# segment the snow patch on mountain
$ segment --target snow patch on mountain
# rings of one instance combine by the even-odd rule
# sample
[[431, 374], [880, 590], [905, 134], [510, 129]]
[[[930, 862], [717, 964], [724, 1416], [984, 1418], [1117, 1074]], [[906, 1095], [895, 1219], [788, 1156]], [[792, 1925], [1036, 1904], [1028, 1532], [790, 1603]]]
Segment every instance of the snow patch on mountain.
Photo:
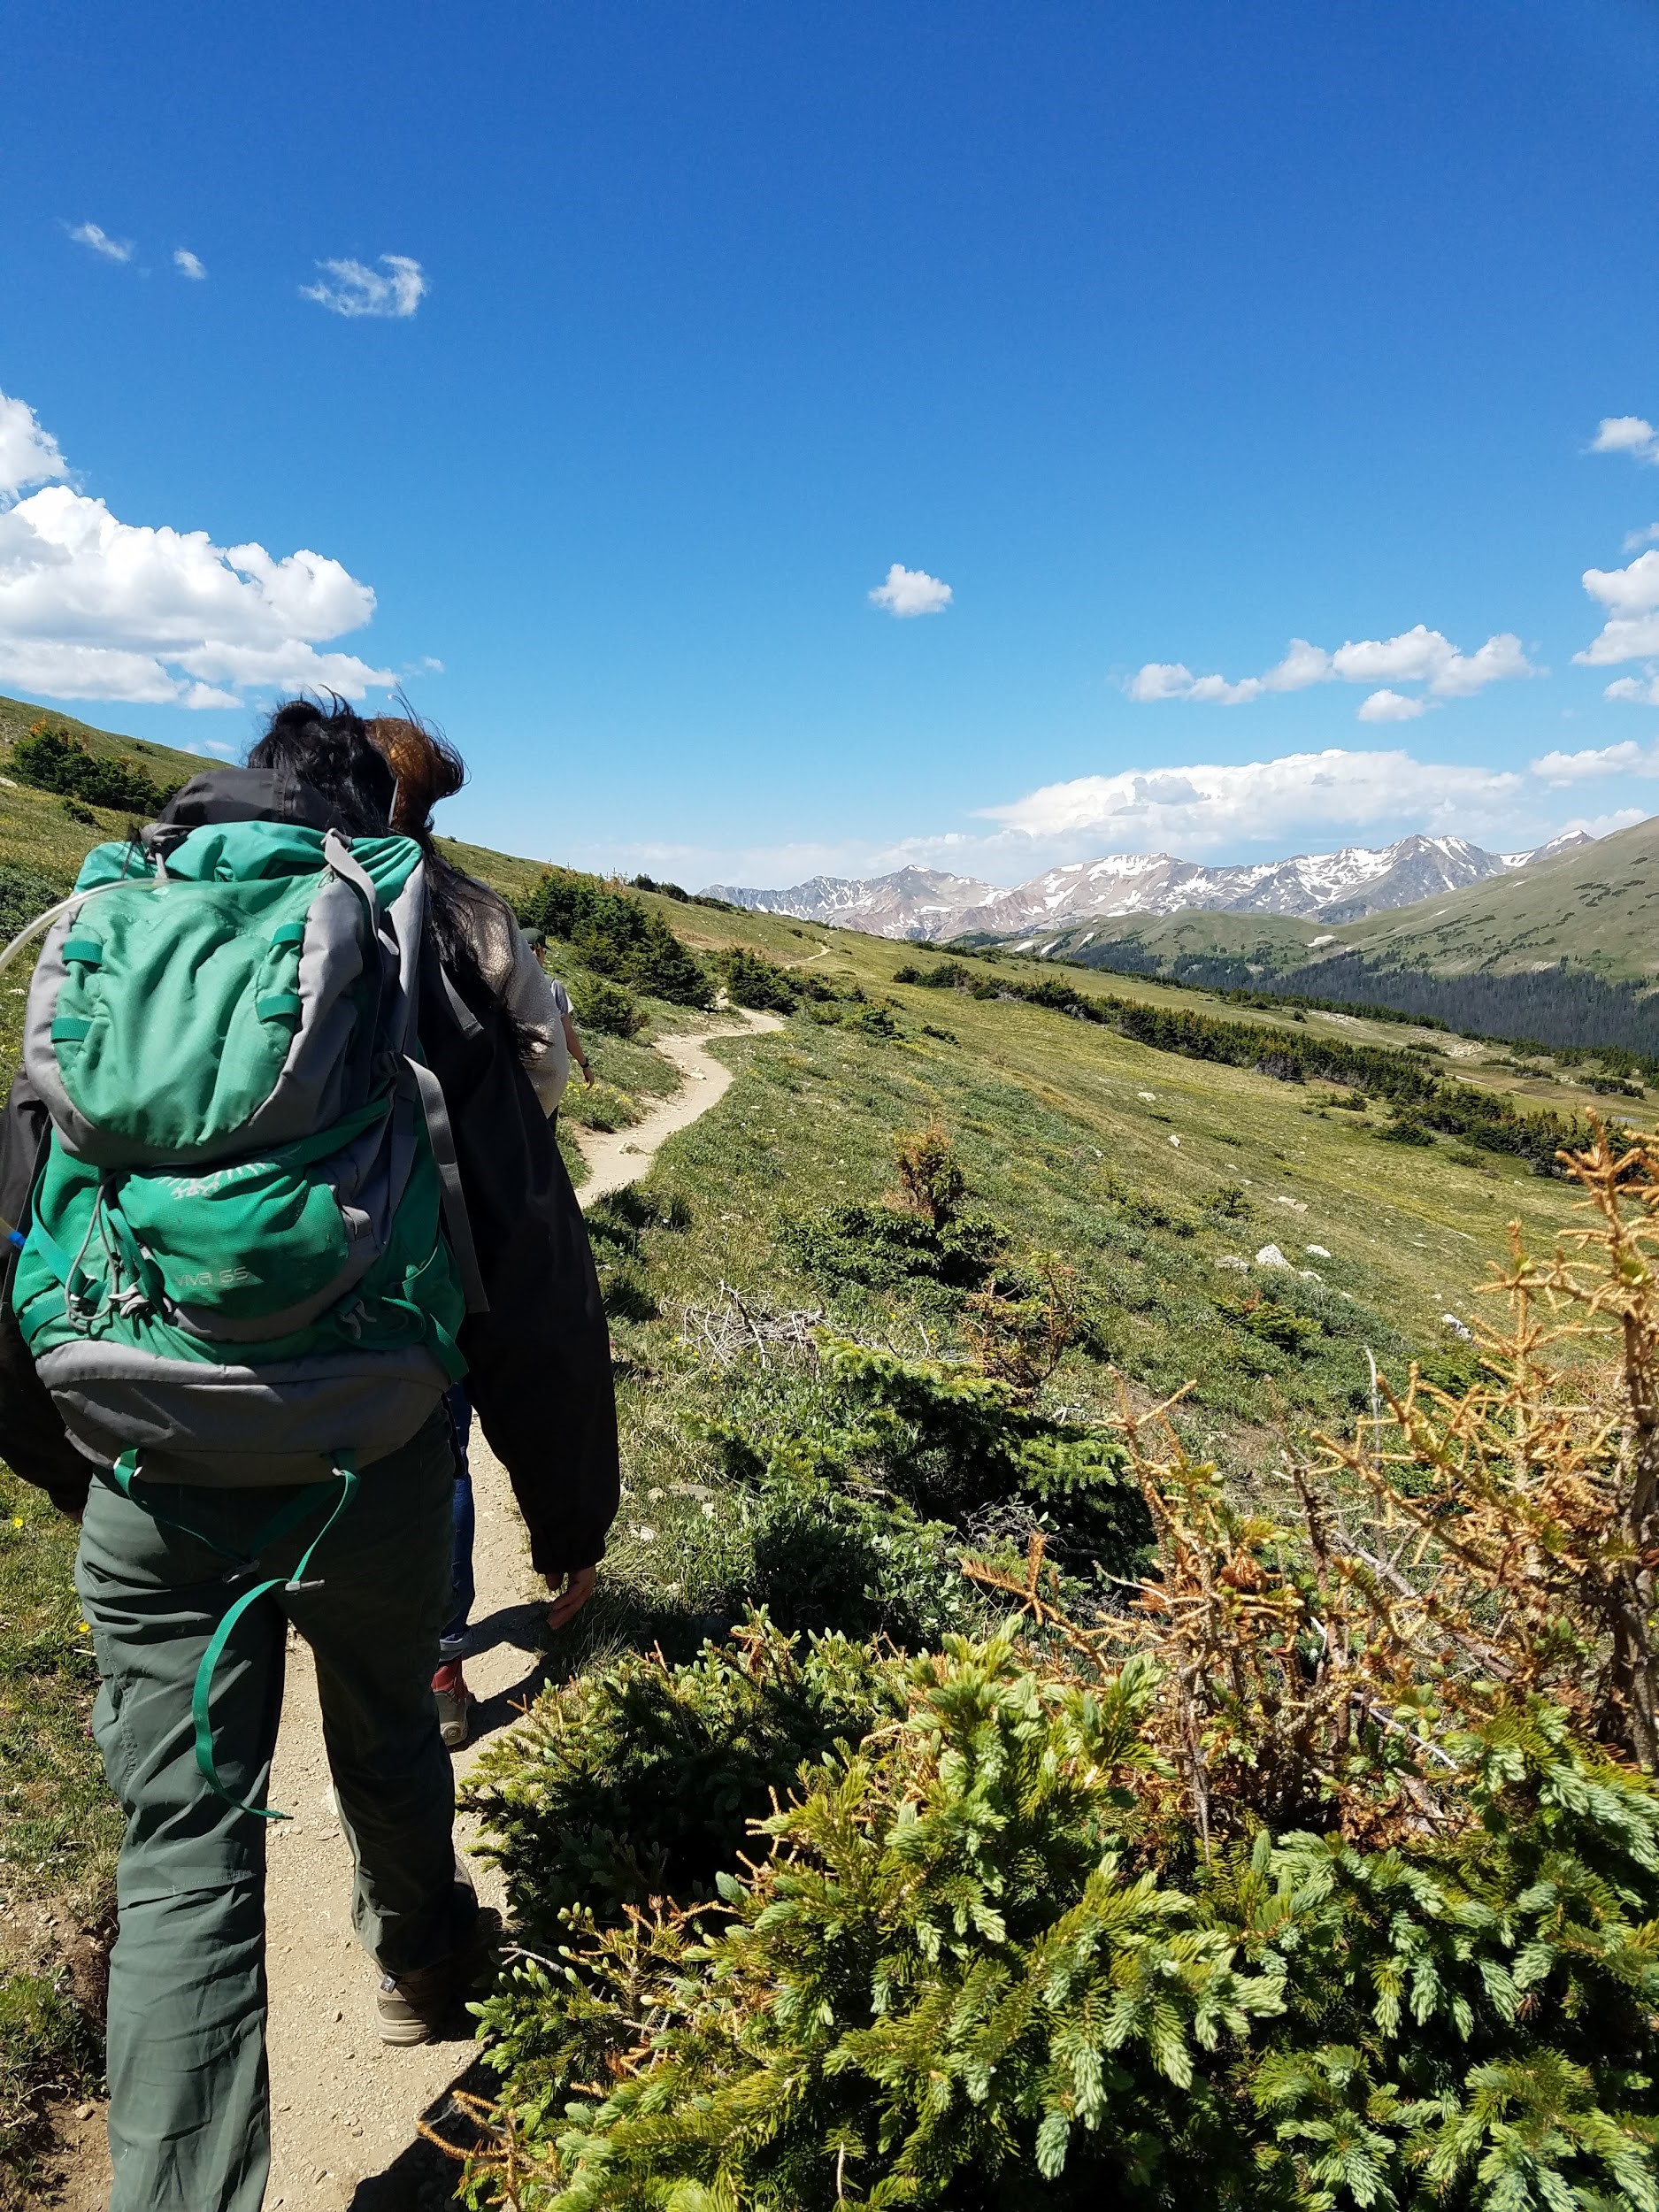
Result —
[[1561, 856], [1590, 841], [1584, 832], [1572, 831], [1528, 853], [1493, 854], [1460, 837], [1413, 835], [1382, 849], [1349, 847], [1333, 853], [1234, 865], [1208, 866], [1169, 856], [1116, 854], [1053, 868], [1019, 886], [1000, 888], [970, 879], [911, 866], [871, 880], [818, 877], [780, 891], [714, 884], [710, 894], [746, 908], [907, 940], [933, 941], [972, 933], [1011, 936], [1088, 918], [1172, 913], [1194, 909], [1352, 921]]

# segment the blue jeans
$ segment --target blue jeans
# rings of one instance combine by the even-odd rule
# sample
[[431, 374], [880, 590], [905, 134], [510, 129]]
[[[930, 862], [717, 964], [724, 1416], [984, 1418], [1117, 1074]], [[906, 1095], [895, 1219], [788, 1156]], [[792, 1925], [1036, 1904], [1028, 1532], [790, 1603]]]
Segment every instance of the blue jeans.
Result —
[[470, 1473], [469, 1447], [473, 1412], [465, 1386], [457, 1385], [447, 1394], [443, 1406], [450, 1425], [455, 1463], [452, 1516], [451, 1595], [452, 1617], [440, 1635], [440, 1661], [446, 1663], [463, 1656], [468, 1640], [470, 1615], [476, 1595], [473, 1565], [475, 1506]]

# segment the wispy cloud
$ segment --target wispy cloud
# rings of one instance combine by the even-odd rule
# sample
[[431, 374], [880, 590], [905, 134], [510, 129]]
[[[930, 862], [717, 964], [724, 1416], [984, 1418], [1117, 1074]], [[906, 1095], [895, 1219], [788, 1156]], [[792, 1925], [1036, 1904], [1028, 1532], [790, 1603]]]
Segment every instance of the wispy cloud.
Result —
[[[1231, 680], [1218, 674], [1194, 675], [1185, 664], [1145, 664], [1127, 683], [1128, 696], [1141, 703], [1175, 700], [1233, 706], [1331, 681], [1386, 686], [1403, 681], [1421, 683], [1435, 701], [1471, 695], [1492, 682], [1538, 675], [1546, 672], [1528, 661], [1517, 636], [1509, 633], [1494, 634], [1472, 655], [1464, 655], [1442, 634], [1420, 624], [1388, 640], [1349, 641], [1331, 652], [1303, 639], [1293, 639], [1281, 660], [1262, 674]], [[1362, 721], [1412, 719], [1425, 710], [1423, 701], [1385, 688], [1373, 693], [1357, 710]]]
[[1645, 419], [1633, 415], [1601, 419], [1589, 449], [1592, 453], [1624, 453], [1641, 462], [1659, 465], [1659, 432]]
[[318, 648], [367, 623], [375, 610], [375, 593], [336, 561], [304, 549], [277, 558], [255, 541], [221, 548], [204, 532], [122, 523], [102, 503], [53, 480], [67, 473], [63, 454], [25, 403], [0, 395], [0, 482], [43, 486], [0, 510], [0, 681], [51, 697], [173, 703], [200, 708], [234, 707], [246, 689], [311, 686], [358, 697], [396, 679], [349, 653]]
[[181, 276], [192, 280], [204, 280], [208, 273], [204, 264], [196, 253], [187, 249], [180, 248], [175, 250], [172, 257], [174, 267]]
[[301, 296], [347, 319], [408, 319], [413, 316], [430, 287], [419, 262], [404, 255], [380, 255], [378, 270], [352, 258], [324, 260], [317, 265], [325, 273], [323, 281], [301, 288]]
[[954, 595], [951, 587], [921, 570], [911, 570], [896, 562], [891, 565], [884, 582], [868, 592], [870, 603], [901, 618], [941, 613], [950, 605]]
[[88, 221], [71, 228], [69, 234], [73, 240], [82, 244], [98, 255], [118, 263], [127, 263], [131, 260], [134, 249], [132, 242], [117, 240], [105, 232], [101, 226]]

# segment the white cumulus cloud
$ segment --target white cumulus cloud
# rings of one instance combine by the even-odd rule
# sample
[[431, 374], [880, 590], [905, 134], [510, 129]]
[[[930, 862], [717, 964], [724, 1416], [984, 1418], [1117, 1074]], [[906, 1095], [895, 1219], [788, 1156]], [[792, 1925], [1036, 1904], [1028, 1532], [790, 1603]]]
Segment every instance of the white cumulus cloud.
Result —
[[42, 427], [29, 404], [0, 392], [0, 502], [28, 485], [62, 478], [67, 474], [67, 465], [55, 438]]
[[301, 288], [301, 296], [345, 318], [406, 319], [413, 317], [429, 286], [419, 262], [404, 255], [380, 255], [378, 270], [352, 258], [324, 260], [317, 265], [326, 273], [322, 281]]
[[1640, 678], [1627, 677], [1615, 680], [1604, 687], [1604, 696], [1609, 700], [1647, 705], [1659, 705], [1659, 671]]
[[1659, 465], [1659, 434], [1648, 421], [1638, 416], [1602, 418], [1588, 450], [1594, 453], [1627, 453], [1638, 460]]
[[[1578, 664], [1605, 666], [1659, 653], [1659, 550], [1647, 550], [1618, 570], [1587, 569], [1581, 579], [1586, 592], [1609, 611], [1602, 628], [1588, 647], [1573, 657]], [[1630, 696], [1628, 690], [1612, 687], [1609, 695]]]
[[175, 268], [181, 276], [193, 280], [203, 280], [208, 276], [205, 266], [196, 254], [189, 250], [181, 248], [174, 250], [173, 259]]
[[[349, 653], [317, 648], [370, 620], [375, 594], [336, 561], [306, 549], [276, 557], [257, 543], [217, 547], [204, 532], [122, 523], [98, 500], [50, 480], [0, 511], [0, 680], [24, 691], [59, 697], [229, 707], [247, 687], [327, 687], [354, 698], [396, 680]], [[65, 474], [62, 454], [24, 403], [0, 395], [0, 459], [19, 484]]]
[[1292, 823], [1307, 832], [1327, 828], [1348, 832], [1408, 820], [1425, 828], [1466, 829], [1471, 819], [1502, 821], [1526, 789], [1526, 780], [1516, 772], [1417, 760], [1405, 751], [1330, 749], [1251, 763], [1198, 765], [1085, 777], [1044, 787], [1009, 804], [982, 810], [987, 818], [1033, 840], [1097, 840], [1102, 849], [1195, 853], [1259, 840], [1281, 841]]
[[884, 582], [869, 592], [869, 601], [899, 618], [941, 613], [953, 602], [953, 588], [921, 570], [911, 570], [896, 562], [891, 565]]
[[[1194, 676], [1184, 664], [1147, 664], [1125, 686], [1130, 698], [1143, 703], [1173, 699], [1233, 706], [1330, 681], [1384, 685], [1406, 681], [1421, 683], [1437, 699], [1471, 695], [1489, 683], [1543, 673], [1528, 661], [1518, 638], [1512, 634], [1495, 634], [1472, 655], [1464, 655], [1441, 633], [1421, 624], [1388, 640], [1349, 641], [1331, 652], [1300, 637], [1292, 641], [1281, 660], [1261, 675], [1231, 680], [1216, 674]], [[1358, 710], [1362, 720], [1409, 719], [1424, 710], [1422, 703], [1386, 689], [1373, 694]]]
[[133, 242], [114, 239], [97, 224], [88, 221], [70, 229], [70, 237], [103, 257], [119, 263], [126, 263], [131, 260], [134, 250]]
[[1645, 748], [1630, 740], [1608, 746], [1571, 753], [1552, 751], [1530, 763], [1532, 773], [1555, 786], [1567, 786], [1627, 773], [1647, 777], [1659, 775], [1659, 742]]
[[1357, 710], [1357, 719], [1370, 723], [1393, 722], [1418, 718], [1428, 710], [1428, 703], [1422, 698], [1408, 695], [1384, 687], [1368, 695]]

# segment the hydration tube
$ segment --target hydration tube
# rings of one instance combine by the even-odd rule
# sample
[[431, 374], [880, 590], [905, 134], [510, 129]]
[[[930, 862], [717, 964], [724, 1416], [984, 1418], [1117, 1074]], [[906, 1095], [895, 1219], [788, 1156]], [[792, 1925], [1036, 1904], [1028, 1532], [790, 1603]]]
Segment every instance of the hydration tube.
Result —
[[103, 892], [124, 886], [131, 887], [136, 879], [122, 876], [109, 882], [73, 892], [37, 916], [0, 951], [0, 972], [4, 971], [33, 938], [69, 910], [97, 896]]

